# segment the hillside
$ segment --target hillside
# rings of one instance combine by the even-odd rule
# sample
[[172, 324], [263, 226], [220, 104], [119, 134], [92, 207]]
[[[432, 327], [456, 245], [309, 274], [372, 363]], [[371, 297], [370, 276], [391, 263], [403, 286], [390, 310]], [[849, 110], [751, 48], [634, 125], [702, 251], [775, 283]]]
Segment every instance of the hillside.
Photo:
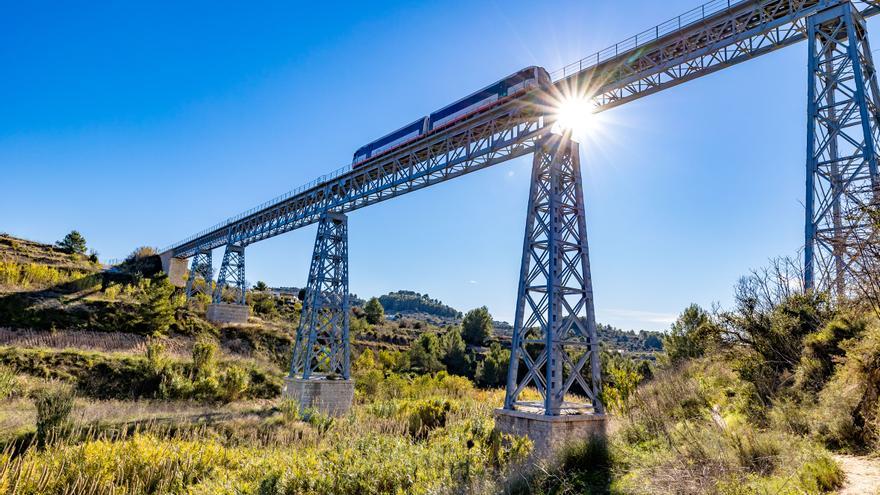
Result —
[[412, 291], [400, 290], [379, 296], [379, 301], [387, 314], [392, 315], [399, 314], [407, 316], [420, 315], [428, 317], [433, 317], [444, 322], [452, 322], [461, 318], [463, 313], [451, 307], [444, 304], [439, 300], [431, 298], [429, 295]]
[[[615, 420], [608, 440], [583, 443], [552, 463], [536, 467], [528, 461], [529, 442], [492, 432], [492, 409], [501, 403], [509, 355], [504, 334], [482, 341], [464, 341], [490, 334], [406, 317], [370, 324], [362, 307], [353, 308], [351, 319], [356, 396], [352, 413], [343, 420], [305, 412], [279, 398], [301, 307], [293, 294], [248, 291], [252, 317], [246, 325], [209, 325], [204, 319], [205, 297], [187, 302], [156, 268], [149, 251], [141, 251], [111, 273], [87, 258], [51, 246], [2, 235], [0, 245], [0, 448], [11, 455], [0, 467], [0, 493], [64, 493], [73, 477], [96, 494], [138, 485], [131, 493], [300, 493], [307, 484], [314, 493], [414, 492], [535, 493], [703, 494], [829, 493], [844, 485], [844, 466], [873, 465], [838, 455], [877, 452], [880, 429], [880, 321], [868, 306], [832, 306], [820, 295], [760, 290], [773, 282], [747, 278], [737, 290], [735, 307], [710, 314], [695, 305], [685, 309], [668, 333], [632, 332], [601, 325], [603, 400]], [[414, 307], [443, 305], [416, 292], [393, 293]], [[490, 326], [490, 314], [467, 322]], [[314, 468], [328, 474], [328, 479], [311, 476]], [[14, 478], [20, 490], [4, 490]]]

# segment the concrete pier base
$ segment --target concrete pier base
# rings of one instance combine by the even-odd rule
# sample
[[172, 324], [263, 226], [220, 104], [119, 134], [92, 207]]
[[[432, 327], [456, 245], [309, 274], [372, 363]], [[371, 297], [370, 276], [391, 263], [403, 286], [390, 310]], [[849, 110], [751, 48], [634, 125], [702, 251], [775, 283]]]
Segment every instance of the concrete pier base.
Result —
[[555, 416], [550, 416], [538, 413], [501, 409], [495, 409], [495, 426], [497, 430], [503, 433], [529, 437], [533, 443], [533, 457], [541, 459], [549, 459], [573, 442], [582, 442], [596, 436], [604, 437], [606, 433], [607, 417], [603, 414], [571, 414]]
[[177, 258], [173, 257], [171, 251], [166, 251], [166, 252], [159, 254], [163, 270], [168, 276], [171, 284], [178, 287], [184, 287], [186, 283], [186, 278], [188, 266], [188, 259]]
[[298, 402], [302, 408], [314, 408], [323, 413], [333, 416], [343, 416], [350, 410], [354, 395], [354, 380], [332, 380], [320, 378], [304, 380], [305, 379], [287, 377], [282, 392], [282, 397], [292, 399]]
[[220, 303], [218, 304], [210, 304], [207, 309], [207, 313], [206, 317], [209, 322], [216, 323], [247, 323], [249, 314], [249, 307], [246, 305]]

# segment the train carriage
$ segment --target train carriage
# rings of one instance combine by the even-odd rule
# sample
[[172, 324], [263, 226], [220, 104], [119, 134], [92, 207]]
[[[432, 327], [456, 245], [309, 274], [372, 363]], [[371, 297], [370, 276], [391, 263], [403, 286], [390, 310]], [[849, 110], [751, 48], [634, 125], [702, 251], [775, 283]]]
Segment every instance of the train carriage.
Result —
[[391, 150], [428, 134], [432, 131], [484, 110], [504, 100], [537, 87], [549, 87], [552, 83], [549, 73], [543, 67], [531, 66], [519, 71], [430, 114], [414, 122], [359, 148], [353, 155], [353, 169], [362, 166], [367, 162]]

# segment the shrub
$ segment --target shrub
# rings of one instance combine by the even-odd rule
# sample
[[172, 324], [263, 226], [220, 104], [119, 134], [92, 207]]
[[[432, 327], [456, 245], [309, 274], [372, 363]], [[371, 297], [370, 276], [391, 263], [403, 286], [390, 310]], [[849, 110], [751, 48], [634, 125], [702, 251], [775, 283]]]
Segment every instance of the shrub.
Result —
[[637, 370], [637, 364], [631, 359], [616, 354], [603, 355], [602, 364], [604, 368], [603, 373], [602, 403], [612, 411], [625, 414], [629, 411], [630, 398], [643, 378]]
[[62, 426], [64, 426], [72, 410], [74, 402], [74, 394], [72, 390], [64, 385], [60, 387], [47, 389], [36, 392], [34, 402], [37, 412], [36, 425], [38, 445], [45, 445], [52, 435], [56, 434]]
[[477, 366], [475, 379], [480, 385], [488, 387], [495, 387], [500, 386], [506, 383], [508, 369], [510, 358], [510, 351], [502, 348], [500, 344], [496, 342], [491, 345], [490, 350], [486, 357]]
[[[27, 288], [56, 286], [74, 281], [84, 277], [85, 273], [77, 270], [64, 270], [43, 264], [31, 263], [20, 263], [13, 261], [0, 261], [0, 285], [27, 289]], [[90, 277], [88, 283], [95, 282]]]
[[221, 399], [226, 402], [231, 402], [237, 400], [243, 396], [248, 387], [249, 381], [249, 374], [243, 369], [235, 364], [227, 368], [221, 378], [219, 384]]
[[283, 420], [287, 423], [291, 423], [300, 419], [300, 408], [299, 404], [295, 400], [287, 399], [283, 399], [279, 406], [280, 412], [281, 410]]
[[706, 351], [716, 345], [720, 340], [720, 331], [716, 324], [712, 321], [709, 314], [698, 305], [693, 304], [682, 312], [667, 334], [662, 337], [662, 347], [665, 352], [664, 356], [667, 363], [674, 366], [686, 360], [704, 355]]
[[4, 366], [0, 366], [0, 400], [7, 398], [16, 392], [18, 379], [14, 371], [9, 368]]
[[837, 368], [828, 383], [819, 394], [819, 400], [813, 417], [813, 431], [816, 436], [833, 448], [845, 448], [857, 450], [880, 446], [880, 419], [878, 413], [880, 390], [880, 327], [875, 322], [866, 330], [861, 338], [846, 345], [846, 352], [843, 364]]
[[408, 434], [414, 438], [425, 439], [432, 430], [446, 426], [447, 416], [451, 409], [451, 404], [448, 400], [442, 399], [432, 399], [418, 402], [411, 404], [408, 414]]
[[104, 290], [104, 294], [107, 299], [114, 302], [119, 295], [122, 289], [120, 285], [110, 283]]
[[254, 314], [264, 317], [271, 317], [276, 315], [278, 311], [275, 301], [275, 297], [270, 293], [266, 292], [252, 292], [250, 295], [249, 301], [252, 306]]
[[815, 392], [821, 389], [832, 375], [836, 359], [841, 357], [846, 353], [841, 344], [864, 332], [866, 325], [866, 321], [862, 319], [853, 319], [840, 317], [831, 321], [820, 330], [806, 336], [803, 341], [803, 351], [800, 362], [795, 373], [795, 386], [802, 391]]
[[206, 338], [200, 338], [194, 345], [192, 351], [192, 365], [191, 376], [193, 380], [212, 377], [216, 374], [217, 362], [217, 345], [213, 340]]
[[451, 325], [442, 336], [440, 342], [442, 356], [441, 360], [449, 373], [462, 376], [471, 376], [472, 371], [472, 363], [466, 351], [466, 346], [461, 334], [460, 328]]
[[439, 341], [435, 334], [426, 332], [420, 335], [418, 340], [411, 346], [409, 353], [410, 368], [425, 373], [433, 373], [444, 369], [444, 365], [441, 361], [441, 351]]

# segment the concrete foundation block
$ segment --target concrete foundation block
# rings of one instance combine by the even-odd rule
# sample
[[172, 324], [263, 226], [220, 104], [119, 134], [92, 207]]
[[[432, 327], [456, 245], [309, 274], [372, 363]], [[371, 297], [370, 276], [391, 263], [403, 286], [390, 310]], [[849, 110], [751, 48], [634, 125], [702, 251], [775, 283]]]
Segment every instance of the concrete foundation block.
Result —
[[246, 305], [221, 303], [217, 304], [209, 304], [206, 317], [209, 322], [225, 324], [226, 323], [247, 323], [249, 314], [249, 307]]
[[171, 251], [166, 251], [166, 252], [159, 254], [163, 270], [168, 276], [171, 284], [178, 287], [184, 287], [186, 283], [186, 278], [188, 266], [187, 259], [177, 258], [173, 257]]
[[354, 380], [333, 380], [321, 378], [304, 380], [306, 379], [286, 377], [281, 397], [295, 400], [304, 408], [314, 408], [323, 413], [333, 416], [343, 416], [350, 410], [354, 395]]
[[533, 443], [533, 454], [535, 458], [546, 459], [551, 458], [573, 442], [582, 442], [588, 440], [592, 437], [604, 437], [606, 433], [607, 419], [604, 414], [573, 414], [553, 416], [529, 412], [501, 409], [495, 409], [495, 428], [503, 433], [529, 437]]

